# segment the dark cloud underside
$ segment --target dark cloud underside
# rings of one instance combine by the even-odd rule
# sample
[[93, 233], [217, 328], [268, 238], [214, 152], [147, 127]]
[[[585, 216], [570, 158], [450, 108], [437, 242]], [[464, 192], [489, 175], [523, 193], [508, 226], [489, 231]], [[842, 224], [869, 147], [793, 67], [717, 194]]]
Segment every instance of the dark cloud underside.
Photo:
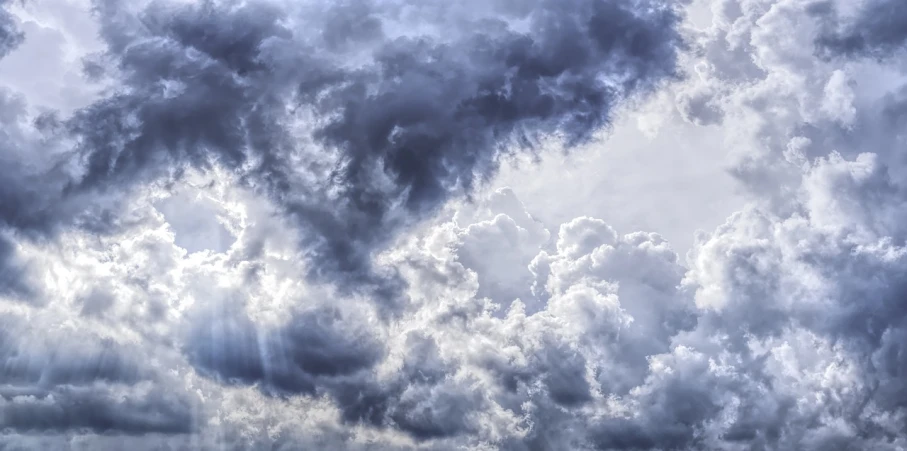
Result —
[[24, 35], [19, 29], [15, 22], [15, 18], [6, 10], [7, 5], [13, 0], [2, 0], [0, 3], [0, 58], [4, 57], [24, 40]]
[[817, 3], [814, 7], [815, 14], [824, 19], [823, 25], [827, 30], [817, 38], [816, 43], [820, 50], [827, 55], [883, 57], [894, 52], [902, 50], [907, 42], [907, 3], [897, 0], [868, 0], [851, 20], [841, 20], [832, 2]]

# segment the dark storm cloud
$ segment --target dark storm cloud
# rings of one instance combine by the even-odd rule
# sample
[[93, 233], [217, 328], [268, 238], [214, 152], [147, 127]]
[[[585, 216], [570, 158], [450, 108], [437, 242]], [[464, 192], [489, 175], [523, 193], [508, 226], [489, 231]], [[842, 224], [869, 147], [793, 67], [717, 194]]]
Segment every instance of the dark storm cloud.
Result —
[[13, 0], [0, 0], [0, 58], [2, 58], [19, 45], [23, 41], [24, 37], [23, 33], [19, 29], [16, 20], [6, 9]]
[[0, 359], [3, 363], [0, 373], [0, 430], [28, 433], [41, 433], [49, 431], [85, 430], [134, 434], [150, 432], [185, 433], [192, 429], [190, 397], [178, 390], [164, 389], [159, 376], [150, 368], [139, 361], [129, 349], [108, 339], [99, 339], [72, 330], [65, 338], [52, 331], [38, 335], [22, 317], [3, 316], [0, 334]]
[[0, 410], [0, 426], [22, 433], [43, 433], [75, 430], [108, 433], [142, 434], [152, 432], [175, 434], [188, 433], [193, 430], [191, 405], [161, 387], [155, 387], [147, 394], [124, 396], [91, 387], [80, 387], [62, 386], [42, 396], [24, 396], [7, 401]]
[[0, 236], [0, 296], [16, 299], [23, 299], [32, 300], [34, 294], [33, 289], [27, 282], [27, 268], [17, 260], [15, 246], [10, 240], [5, 237]]
[[462, 389], [443, 384], [444, 378], [454, 370], [439, 359], [434, 341], [423, 336], [409, 336], [403, 368], [389, 380], [377, 380], [372, 369], [386, 354], [385, 348], [367, 324], [348, 317], [334, 309], [326, 307], [317, 310], [297, 313], [282, 327], [270, 330], [257, 327], [242, 313], [229, 308], [206, 312], [197, 319], [195, 328], [189, 334], [186, 350], [191, 362], [204, 374], [228, 384], [257, 385], [262, 392], [279, 398], [299, 394], [327, 394], [335, 400], [346, 423], [397, 428], [420, 440], [453, 436], [467, 430], [464, 413], [477, 409], [476, 396], [466, 395]]
[[[0, 295], [41, 304], [41, 300], [35, 298], [36, 288], [29, 285], [26, 265], [19, 259], [16, 242], [24, 236], [35, 237], [45, 234], [54, 222], [47, 220], [55, 215], [47, 207], [47, 198], [53, 196], [54, 183], [44, 183], [43, 177], [59, 175], [53, 169], [44, 174], [35, 169], [41, 144], [32, 137], [33, 126], [29, 122], [24, 99], [4, 87], [0, 87], [0, 181], [0, 266]], [[49, 189], [50, 195], [43, 191]]]
[[[673, 9], [658, 2], [540, 0], [519, 6], [503, 1], [492, 1], [494, 13], [439, 25], [452, 28], [448, 36], [392, 36], [390, 21], [399, 17], [392, 4], [361, 2], [331, 6], [302, 19], [272, 4], [204, 1], [185, 6], [156, 1], [136, 14], [125, 1], [103, 0], [94, 3], [107, 51], [88, 62], [93, 72], [114, 81], [108, 94], [68, 118], [46, 117], [41, 126], [46, 137], [57, 133], [75, 143], [74, 151], [62, 151], [85, 169], [72, 173], [55, 172], [18, 174], [2, 193], [7, 199], [0, 222], [23, 237], [73, 225], [101, 234], [116, 228], [118, 220], [96, 200], [148, 181], [179, 178], [186, 168], [225, 167], [247, 185], [272, 198], [299, 226], [315, 272], [345, 287], [379, 279], [368, 266], [369, 253], [403, 225], [432, 211], [450, 196], [471, 191], [477, 181], [494, 173], [499, 159], [512, 144], [529, 151], [541, 137], [556, 134], [575, 145], [609, 122], [612, 109], [624, 98], [647, 91], [674, 73], [676, 47], [680, 44]], [[460, 415], [476, 405], [462, 390], [419, 378], [433, 371], [421, 367], [390, 384], [375, 382], [372, 368], [385, 354], [384, 346], [359, 325], [351, 325], [330, 309], [296, 314], [283, 328], [260, 330], [244, 314], [217, 312], [196, 321], [185, 352], [201, 373], [227, 383], [256, 384], [271, 394], [327, 393], [337, 400], [347, 421], [398, 427], [421, 439], [451, 436], [469, 428]], [[563, 404], [577, 404], [588, 398], [588, 387], [567, 387], [576, 380], [576, 368], [554, 373], [547, 381]], [[399, 281], [379, 280], [379, 296], [399, 297]], [[312, 143], [300, 139], [298, 126], [301, 116], [311, 128]], [[86, 427], [52, 414], [43, 420], [66, 427]], [[97, 408], [99, 431], [106, 428], [104, 409]], [[424, 5], [426, 18], [444, 3]], [[522, 21], [521, 30], [510, 27], [508, 21]], [[189, 424], [174, 413], [175, 424]], [[101, 373], [85, 376], [105, 381]], [[128, 430], [128, 423], [108, 427]]]
[[843, 23], [833, 4], [826, 2], [817, 3], [812, 9], [813, 14], [823, 20], [822, 25], [825, 29], [817, 38], [816, 43], [822, 53], [831, 56], [864, 56], [883, 58], [903, 49], [904, 45], [907, 40], [907, 3], [899, 0], [869, 0], [864, 3], [854, 19]]
[[556, 345], [546, 348], [544, 357], [545, 362], [544, 369], [538, 372], [543, 374], [548, 394], [556, 403], [568, 407], [573, 407], [581, 405], [591, 399], [590, 386], [585, 377], [586, 362], [583, 356], [563, 346]]
[[480, 394], [463, 384], [453, 382], [451, 378], [457, 368], [442, 358], [435, 340], [420, 333], [409, 333], [406, 338], [402, 367], [388, 380], [377, 380], [372, 377], [355, 380], [347, 380], [331, 386], [329, 390], [341, 409], [344, 421], [399, 430], [420, 441], [448, 438], [470, 433], [476, 425], [469, 423], [468, 415], [482, 409], [483, 403]]
[[258, 328], [242, 313], [225, 309], [204, 313], [189, 336], [185, 349], [192, 363], [204, 374], [228, 384], [256, 385], [263, 393], [279, 398], [300, 394], [328, 395], [336, 402], [345, 423], [398, 429], [419, 440], [452, 437], [470, 430], [465, 415], [479, 408], [481, 404], [477, 394], [444, 380], [456, 370], [439, 358], [437, 345], [432, 339], [415, 333], [408, 336], [403, 367], [388, 380], [377, 380], [373, 368], [386, 354], [385, 346], [366, 324], [346, 316], [331, 307], [316, 310], [295, 314], [285, 326], [272, 330]]
[[[123, 184], [178, 174], [187, 165], [203, 168], [220, 164], [277, 201], [306, 231], [307, 246], [317, 261], [317, 271], [329, 274], [362, 272], [370, 251], [411, 218], [430, 212], [454, 193], [469, 192], [478, 180], [491, 174], [508, 143], [531, 149], [539, 137], [560, 133], [569, 143], [580, 143], [608, 122], [611, 110], [621, 98], [645, 91], [674, 72], [675, 51], [679, 41], [674, 10], [657, 2], [628, 3], [615, 1], [537, 1], [518, 9], [507, 2], [492, 2], [497, 15], [468, 21], [445, 39], [430, 36], [392, 37], [382, 28], [395, 9], [382, 3], [356, 2], [329, 7], [291, 30], [286, 21], [299, 19], [263, 2], [238, 5], [208, 1], [186, 7], [157, 2], [133, 16], [121, 2], [106, 0], [96, 4], [108, 52], [102, 58], [121, 78], [117, 93], [88, 107], [69, 120], [88, 172], [70, 184], [68, 193], [115, 189]], [[296, 163], [300, 154], [323, 152], [300, 144], [293, 134], [294, 115], [304, 110], [315, 115], [314, 144], [337, 154], [333, 162]], [[527, 20], [525, 33], [508, 27], [506, 21]], [[371, 49], [365, 58], [353, 51], [362, 48]], [[301, 28], [319, 31], [307, 36]]]
[[366, 325], [346, 317], [334, 309], [325, 307], [317, 310], [298, 313], [289, 320], [286, 326], [272, 330], [256, 327], [243, 312], [222, 309], [204, 313], [196, 321], [187, 343], [187, 352], [192, 363], [203, 372], [225, 382], [247, 384], [260, 383], [263, 390], [274, 393], [314, 393], [319, 386], [338, 378], [354, 375], [373, 366], [384, 354], [383, 347]]

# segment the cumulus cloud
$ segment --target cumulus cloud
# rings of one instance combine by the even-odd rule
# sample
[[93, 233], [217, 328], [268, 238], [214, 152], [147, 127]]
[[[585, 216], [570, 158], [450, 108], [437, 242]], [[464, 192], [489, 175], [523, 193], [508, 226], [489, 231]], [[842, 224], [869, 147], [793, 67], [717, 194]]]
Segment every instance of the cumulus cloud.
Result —
[[[905, 187], [903, 55], [898, 50], [897, 5], [885, 1], [717, 0], [679, 3], [539, 0], [534, 2], [380, 3], [95, 2], [104, 50], [87, 63], [110, 90], [71, 116], [38, 110], [10, 89], [0, 97], [0, 377], [0, 441], [14, 449], [432, 449], [745, 450], [903, 449], [907, 444], [904, 273], [907, 268]], [[700, 231], [689, 254], [680, 257], [659, 233], [618, 230], [603, 219], [581, 216], [557, 225], [541, 222], [510, 189], [484, 190], [502, 157], [553, 136], [569, 147], [607, 126], [619, 103], [658, 88], [662, 120], [721, 126], [730, 169], [749, 201], [711, 232]], [[15, 53], [18, 18], [0, 14], [0, 46]], [[705, 28], [690, 26], [681, 9], [706, 6], [713, 20]]]

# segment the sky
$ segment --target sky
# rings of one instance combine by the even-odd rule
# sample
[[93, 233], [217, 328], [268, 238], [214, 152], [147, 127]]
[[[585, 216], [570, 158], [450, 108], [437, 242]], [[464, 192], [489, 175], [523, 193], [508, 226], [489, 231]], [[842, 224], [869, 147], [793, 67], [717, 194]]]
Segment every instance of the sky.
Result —
[[0, 450], [122, 450], [907, 450], [907, 77], [907, 2], [888, 0], [0, 0]]

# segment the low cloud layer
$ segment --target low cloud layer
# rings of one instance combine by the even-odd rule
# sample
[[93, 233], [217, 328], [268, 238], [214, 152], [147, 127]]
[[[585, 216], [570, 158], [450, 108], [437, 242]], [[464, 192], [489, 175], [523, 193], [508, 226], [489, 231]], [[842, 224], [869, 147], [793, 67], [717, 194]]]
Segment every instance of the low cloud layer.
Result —
[[[904, 449], [907, 429], [907, 306], [903, 298], [907, 253], [907, 167], [901, 157], [905, 103], [898, 2], [762, 0], [495, 2], [458, 3], [344, 2], [340, 3], [94, 2], [104, 52], [85, 55], [86, 82], [103, 86], [98, 97], [70, 115], [39, 109], [11, 88], [0, 95], [0, 177], [0, 442], [11, 449], [204, 449], [747, 450]], [[595, 142], [616, 114], [636, 115], [642, 102], [653, 123], [681, 122], [721, 133], [727, 147], [727, 165], [748, 202], [711, 231], [700, 231], [688, 255], [678, 255], [658, 233], [616, 230], [605, 220], [584, 216], [556, 225], [540, 223], [512, 189], [486, 190], [484, 184], [508, 154]], [[30, 13], [26, 6], [1, 2], [0, 52], [15, 52]], [[708, 10], [711, 21], [697, 29], [687, 12]], [[230, 238], [214, 244], [185, 242], [208, 233]]]

